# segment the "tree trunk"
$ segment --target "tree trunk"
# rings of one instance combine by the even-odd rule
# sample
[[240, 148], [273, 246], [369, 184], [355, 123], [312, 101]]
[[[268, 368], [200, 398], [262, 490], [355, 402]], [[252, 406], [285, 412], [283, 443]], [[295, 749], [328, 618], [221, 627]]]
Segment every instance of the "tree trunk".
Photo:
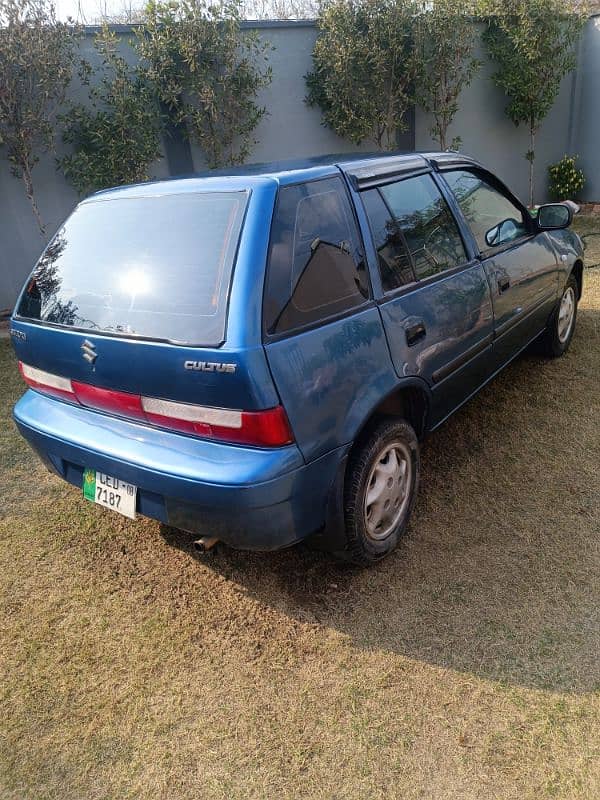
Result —
[[33, 213], [37, 222], [41, 235], [45, 238], [46, 232], [37, 203], [35, 198], [31, 170], [29, 163], [22, 164], [22, 176], [25, 187], [26, 195], [31, 205]]
[[534, 204], [534, 170], [535, 148], [535, 130], [533, 120], [530, 123], [530, 150], [528, 154], [529, 166], [529, 205], [531, 209]]
[[446, 129], [441, 125], [440, 124], [439, 131], [439, 140], [440, 150], [442, 151], [446, 151]]

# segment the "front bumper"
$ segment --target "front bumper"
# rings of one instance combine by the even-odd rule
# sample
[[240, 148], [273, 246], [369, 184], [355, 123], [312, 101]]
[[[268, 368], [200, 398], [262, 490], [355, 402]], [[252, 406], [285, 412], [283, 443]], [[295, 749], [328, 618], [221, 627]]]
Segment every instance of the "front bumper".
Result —
[[335, 450], [307, 465], [295, 445], [274, 449], [249, 448], [208, 441], [154, 428], [52, 399], [30, 390], [23, 396], [14, 408], [14, 419], [21, 433], [51, 470], [72, 484], [81, 487], [84, 468], [92, 468], [138, 486], [137, 510], [140, 514], [200, 535], [214, 536], [234, 547], [257, 550], [272, 550], [286, 547], [309, 536], [325, 524], [330, 493], [346, 448]]

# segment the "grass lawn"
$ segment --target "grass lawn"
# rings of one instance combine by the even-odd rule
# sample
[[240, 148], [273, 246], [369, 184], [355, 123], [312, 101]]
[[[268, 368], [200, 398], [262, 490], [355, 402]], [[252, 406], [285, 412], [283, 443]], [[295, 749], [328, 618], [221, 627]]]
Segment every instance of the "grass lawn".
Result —
[[600, 266], [600, 218], [596, 215], [579, 215], [575, 217], [573, 226], [583, 240], [585, 248], [585, 262], [588, 267], [593, 267]]
[[7, 339], [0, 341], [0, 792], [2, 800], [74, 800], [283, 798], [473, 800], [477, 799], [600, 798], [600, 269], [588, 273], [574, 341], [568, 355], [553, 363], [531, 355], [521, 358], [426, 443], [424, 447], [422, 493], [407, 537], [396, 554], [370, 572], [345, 568], [303, 548], [272, 555], [256, 555], [220, 549], [201, 558], [192, 553], [185, 536], [148, 520], [133, 523], [86, 503], [75, 490], [49, 475], [15, 433], [9, 411], [22, 389]]

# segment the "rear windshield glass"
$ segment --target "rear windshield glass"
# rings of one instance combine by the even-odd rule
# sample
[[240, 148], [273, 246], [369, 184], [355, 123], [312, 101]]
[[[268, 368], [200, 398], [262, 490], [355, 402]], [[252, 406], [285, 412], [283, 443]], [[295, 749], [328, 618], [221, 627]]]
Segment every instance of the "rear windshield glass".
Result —
[[92, 331], [144, 337], [198, 345], [218, 345], [224, 338], [229, 286], [247, 199], [247, 192], [207, 192], [92, 201], [79, 206], [47, 247], [28, 282], [17, 310], [20, 317]]

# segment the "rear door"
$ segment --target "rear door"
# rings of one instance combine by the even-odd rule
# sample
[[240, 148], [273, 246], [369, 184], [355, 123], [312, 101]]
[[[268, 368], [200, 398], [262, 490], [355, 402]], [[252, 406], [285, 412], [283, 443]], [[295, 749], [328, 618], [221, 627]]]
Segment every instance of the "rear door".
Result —
[[481, 264], [470, 256], [453, 214], [433, 176], [429, 172], [363, 189], [360, 194], [370, 225], [381, 286], [380, 310], [396, 371], [399, 376], [418, 376], [426, 380], [432, 388], [431, 424], [436, 425], [478, 388], [490, 374], [489, 358], [493, 329], [492, 307], [486, 274]]
[[558, 263], [547, 234], [536, 231], [535, 224], [526, 210], [512, 194], [491, 174], [476, 168], [456, 168], [443, 171], [443, 177], [454, 195], [474, 238], [490, 283], [495, 320], [494, 362], [500, 367], [543, 329], [557, 298], [558, 286]]
[[371, 294], [362, 241], [344, 180], [339, 175], [280, 187], [273, 220], [263, 306], [265, 351], [278, 391], [304, 457], [310, 461], [350, 441], [370, 411], [393, 387], [396, 380], [379, 314]]

